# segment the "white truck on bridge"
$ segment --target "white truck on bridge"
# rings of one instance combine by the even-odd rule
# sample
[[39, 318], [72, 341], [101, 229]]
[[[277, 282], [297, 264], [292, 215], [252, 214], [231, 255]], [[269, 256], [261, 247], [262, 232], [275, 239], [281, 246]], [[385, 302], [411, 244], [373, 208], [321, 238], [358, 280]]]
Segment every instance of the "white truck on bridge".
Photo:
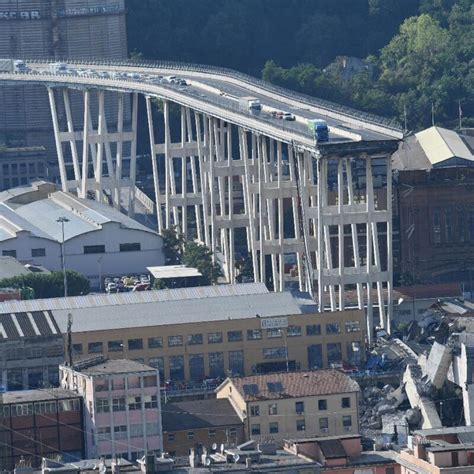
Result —
[[49, 71], [54, 74], [63, 74], [67, 72], [67, 64], [60, 62], [57, 62], [49, 64]]
[[252, 111], [261, 110], [262, 106], [260, 100], [254, 97], [247, 96], [245, 97], [240, 97], [239, 100], [239, 108], [242, 110], [248, 111]]

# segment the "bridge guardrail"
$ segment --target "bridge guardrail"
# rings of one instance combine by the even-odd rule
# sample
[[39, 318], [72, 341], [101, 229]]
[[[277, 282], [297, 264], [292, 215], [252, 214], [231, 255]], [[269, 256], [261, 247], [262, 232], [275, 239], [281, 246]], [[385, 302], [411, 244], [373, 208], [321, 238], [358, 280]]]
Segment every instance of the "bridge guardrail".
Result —
[[[81, 84], [81, 79], [92, 79], [98, 83], [93, 85], [112, 85], [117, 89], [124, 89], [126, 85], [134, 84], [136, 86], [128, 88], [138, 92], [151, 95], [160, 95], [156, 92], [146, 90], [146, 86], [162, 88], [169, 91], [175, 95], [179, 93], [191, 99], [197, 99], [201, 102], [204, 102], [225, 109], [229, 109], [234, 113], [245, 119], [254, 118], [253, 114], [241, 110], [238, 103], [230, 102], [224, 105], [216, 100], [211, 99], [209, 96], [203, 97], [202, 96], [196, 97], [190, 93], [182, 94], [183, 91], [179, 91], [173, 86], [162, 83], [158, 85], [154, 84], [148, 84], [142, 81], [138, 81], [132, 78], [120, 78], [120, 80], [109, 78], [105, 79], [92, 75], [88, 75], [78, 76], [66, 74], [55, 74], [51, 73], [45, 74], [33, 73], [35, 72], [21, 73], [16, 72], [14, 73], [7, 73], [15, 76], [26, 77], [38, 77], [42, 79], [38, 82], [48, 82], [49, 78], [51, 83], [58, 82], [58, 77], [61, 78], [61, 82]], [[305, 129], [301, 131], [286, 128], [278, 123], [268, 120], [261, 121], [267, 124], [270, 128], [277, 129], [297, 137], [300, 137], [305, 140], [312, 139], [312, 135]], [[89, 61], [82, 62], [74, 61], [69, 64], [79, 64], [92, 65]], [[46, 60], [32, 60], [30, 62], [42, 63]], [[293, 141], [294, 137], [285, 139], [289, 142]], [[84, 87], [94, 87], [84, 83]], [[106, 65], [102, 61], [99, 65]]]
[[243, 73], [226, 68], [215, 66], [167, 61], [151, 60], [143, 60], [139, 61], [127, 60], [115, 60], [115, 61], [96, 59], [79, 60], [42, 58], [36, 58], [34, 59], [25, 59], [25, 61], [40, 63], [45, 62], [53, 62], [62, 61], [74, 64], [87, 64], [111, 66], [115, 65], [125, 67], [141, 67], [148, 68], [155, 67], [165, 69], [170, 69], [208, 73], [214, 73], [233, 78], [255, 85], [261, 88], [278, 94], [289, 99], [298, 100], [314, 106], [322, 108], [328, 111], [342, 114], [354, 119], [363, 120], [370, 123], [388, 128], [395, 132], [402, 133], [402, 128], [396, 119], [390, 119], [358, 110], [304, 94], [289, 90]]

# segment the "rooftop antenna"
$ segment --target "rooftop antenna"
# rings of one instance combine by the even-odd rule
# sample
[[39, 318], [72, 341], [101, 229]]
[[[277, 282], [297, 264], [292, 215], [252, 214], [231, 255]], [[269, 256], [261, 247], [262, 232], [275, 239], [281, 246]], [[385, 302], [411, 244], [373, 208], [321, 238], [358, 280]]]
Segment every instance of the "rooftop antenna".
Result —
[[458, 103], [459, 121], [459, 128], [461, 131], [462, 127], [462, 117], [463, 113], [462, 112], [461, 101], [459, 98]]
[[431, 112], [432, 126], [435, 126], [435, 112], [434, 103], [432, 100], [431, 105]]
[[71, 313], [68, 314], [67, 333], [67, 345], [68, 359], [69, 365], [72, 369], [73, 368], [73, 364], [72, 343], [72, 331], [73, 317]]

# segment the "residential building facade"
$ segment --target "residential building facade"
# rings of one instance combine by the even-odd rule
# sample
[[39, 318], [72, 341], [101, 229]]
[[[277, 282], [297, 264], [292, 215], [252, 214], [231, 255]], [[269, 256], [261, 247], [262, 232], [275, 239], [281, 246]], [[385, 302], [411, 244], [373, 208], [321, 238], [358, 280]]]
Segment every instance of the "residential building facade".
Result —
[[82, 398], [76, 393], [58, 388], [44, 390], [31, 390], [2, 393], [2, 402], [0, 406], [0, 442], [2, 446], [0, 450], [0, 466], [4, 469], [13, 469], [22, 457], [34, 467], [41, 466], [42, 457], [52, 458], [60, 455], [65, 462], [78, 461], [84, 458], [85, 452], [84, 448]]
[[248, 439], [273, 438], [281, 447], [284, 439], [299, 438], [307, 438], [355, 434], [359, 432], [358, 410], [359, 384], [341, 372], [331, 369], [302, 372], [291, 372], [228, 378], [215, 390], [218, 399], [224, 398], [229, 400], [240, 417], [244, 418], [246, 426], [246, 435]]
[[245, 440], [244, 423], [239, 417], [230, 402], [226, 399], [218, 399], [210, 398], [202, 400], [194, 400], [162, 404], [163, 441], [164, 449], [171, 457], [180, 456], [187, 456], [193, 447], [196, 451], [203, 448], [211, 448], [213, 444], [232, 446], [237, 446]]
[[456, 427], [448, 427], [414, 431], [411, 445], [406, 449], [401, 452], [398, 460], [401, 465], [401, 474], [417, 474], [421, 472], [429, 474], [466, 474], [474, 472], [474, 446], [472, 442], [474, 434], [474, 426], [460, 426]]
[[160, 398], [160, 378], [157, 370], [141, 363], [125, 359], [107, 360], [99, 356], [78, 364], [73, 367], [62, 365], [60, 369], [61, 386], [82, 396], [84, 400], [86, 451], [87, 458], [112, 457], [122, 457], [129, 460], [135, 460], [141, 457], [147, 452], [156, 452], [163, 449]]

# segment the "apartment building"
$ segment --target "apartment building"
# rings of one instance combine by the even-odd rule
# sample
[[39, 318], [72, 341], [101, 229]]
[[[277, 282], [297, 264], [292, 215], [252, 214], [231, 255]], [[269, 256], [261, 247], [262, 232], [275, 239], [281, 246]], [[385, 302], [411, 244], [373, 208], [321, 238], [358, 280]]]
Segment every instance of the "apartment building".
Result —
[[32, 390], [8, 392], [1, 395], [0, 408], [0, 465], [2, 469], [13, 469], [22, 457], [34, 467], [41, 466], [42, 457], [52, 458], [61, 455], [65, 462], [71, 462], [80, 460], [84, 458], [83, 425], [82, 408], [83, 404], [81, 396], [74, 392], [58, 388], [44, 390]]
[[60, 369], [61, 387], [79, 393], [84, 399], [85, 434], [87, 458], [111, 457], [115, 456], [134, 461], [143, 456], [145, 452], [156, 452], [163, 449], [162, 439], [159, 374], [157, 370], [138, 362], [124, 359], [114, 360], [107, 360], [99, 356], [78, 364], [73, 367], [62, 365]]
[[366, 331], [363, 310], [318, 313], [316, 305], [308, 294], [272, 293], [261, 283], [240, 284], [105, 295], [93, 295], [74, 297], [0, 303], [0, 313], [28, 312], [40, 309], [49, 310], [63, 335], [67, 334], [69, 314], [73, 317], [72, 339], [74, 359], [79, 360], [101, 354], [110, 359], [133, 359], [159, 369], [164, 379], [179, 382], [199, 381], [210, 378], [289, 370], [304, 370], [328, 367], [348, 362], [356, 365], [364, 360]]
[[401, 451], [398, 461], [401, 466], [401, 474], [416, 474], [420, 473], [433, 474], [466, 474], [474, 472], [474, 426], [459, 426], [457, 427], [447, 427], [414, 431], [412, 441], [407, 449]]
[[163, 441], [164, 449], [171, 456], [187, 456], [192, 448], [197, 450], [201, 447], [211, 448], [213, 444], [221, 445], [221, 444], [237, 446], [243, 442], [245, 438], [243, 421], [238, 415], [228, 399], [213, 399], [193, 400], [162, 404]]
[[302, 372], [291, 372], [228, 378], [216, 389], [217, 399], [226, 398], [231, 402], [238, 415], [244, 419], [246, 424], [246, 435], [248, 439], [273, 438], [281, 447], [285, 439], [337, 436], [359, 432], [358, 410], [359, 384], [343, 373], [333, 369]]

